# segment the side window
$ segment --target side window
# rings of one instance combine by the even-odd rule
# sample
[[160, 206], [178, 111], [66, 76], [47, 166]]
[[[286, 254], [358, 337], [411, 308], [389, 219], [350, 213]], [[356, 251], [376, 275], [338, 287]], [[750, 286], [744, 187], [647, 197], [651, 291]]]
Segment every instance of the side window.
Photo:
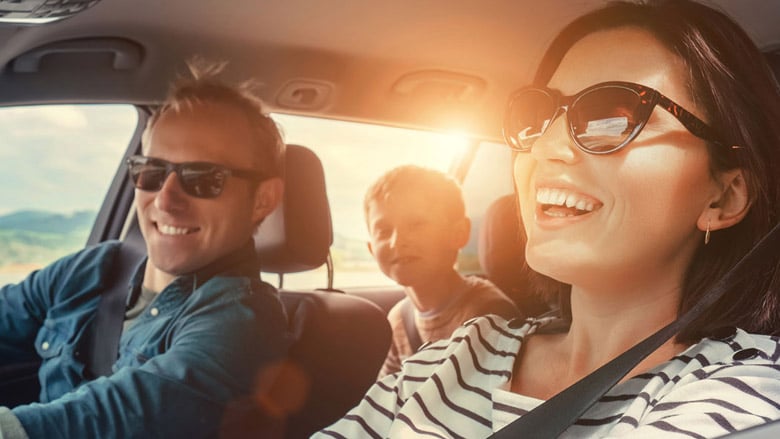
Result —
[[470, 274], [482, 272], [478, 260], [478, 239], [484, 213], [493, 201], [500, 197], [513, 192], [512, 167], [512, 153], [504, 144], [482, 142], [479, 146], [469, 169], [462, 183], [462, 187], [467, 211], [472, 223], [471, 236], [469, 242], [460, 253], [458, 261], [459, 271]]
[[137, 110], [131, 105], [44, 105], [46, 106], [0, 107], [0, 285], [18, 281], [32, 271], [84, 246], [106, 192], [138, 123]]
[[[447, 172], [455, 161], [461, 157], [468, 147], [468, 139], [453, 135], [375, 125], [284, 115], [272, 115], [280, 126], [287, 143], [303, 145], [315, 151], [323, 163], [334, 229], [334, 242], [331, 249], [334, 266], [334, 284], [336, 288], [392, 285], [393, 281], [383, 275], [367, 248], [368, 233], [364, 218], [363, 201], [366, 190], [383, 173], [395, 167], [405, 164], [414, 164]], [[284, 276], [285, 288], [315, 288], [325, 286], [327, 276], [325, 267], [317, 270]]]

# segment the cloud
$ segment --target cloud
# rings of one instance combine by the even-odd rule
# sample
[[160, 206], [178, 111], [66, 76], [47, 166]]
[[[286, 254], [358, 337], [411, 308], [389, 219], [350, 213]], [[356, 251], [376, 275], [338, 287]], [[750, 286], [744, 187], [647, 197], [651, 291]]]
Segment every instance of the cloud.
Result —
[[137, 112], [132, 106], [102, 105], [67, 106], [47, 106], [10, 107], [0, 109], [0, 132], [4, 133], [0, 141], [0, 213], [29, 208], [51, 210], [66, 213], [83, 209], [98, 210], [108, 187], [120, 164], [120, 159], [127, 147], [137, 124]]

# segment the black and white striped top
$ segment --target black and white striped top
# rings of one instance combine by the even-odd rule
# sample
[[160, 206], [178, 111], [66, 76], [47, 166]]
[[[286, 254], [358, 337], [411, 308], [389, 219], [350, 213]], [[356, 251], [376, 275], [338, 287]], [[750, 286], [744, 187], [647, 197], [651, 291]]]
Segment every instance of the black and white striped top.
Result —
[[[553, 319], [505, 320], [495, 315], [471, 320], [454, 332], [452, 338], [428, 345], [404, 362], [401, 372], [387, 376], [372, 387], [359, 405], [337, 422], [312, 437], [319, 438], [399, 438], [418, 437], [441, 438], [484, 438], [532, 408], [541, 401], [508, 392], [512, 368], [524, 337], [551, 323]], [[641, 437], [688, 438], [715, 437], [780, 418], [780, 339], [733, 330], [723, 332], [722, 337], [705, 339], [658, 367], [615, 386], [574, 425], [561, 437]]]

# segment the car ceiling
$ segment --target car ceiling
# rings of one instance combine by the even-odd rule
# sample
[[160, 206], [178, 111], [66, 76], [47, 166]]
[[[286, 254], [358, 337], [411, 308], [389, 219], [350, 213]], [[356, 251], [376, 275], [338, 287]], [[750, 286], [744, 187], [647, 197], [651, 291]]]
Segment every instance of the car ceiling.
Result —
[[[571, 19], [602, 4], [604, 0], [423, 0], [369, 1], [361, 0], [105, 0], [70, 18], [43, 25], [0, 24], [0, 104], [71, 102], [128, 102], [148, 105], [163, 99], [171, 78], [184, 71], [183, 61], [197, 54], [207, 59], [230, 61], [226, 74], [233, 81], [254, 77], [259, 84], [258, 91], [272, 111], [468, 133], [481, 138], [499, 139], [504, 103], [513, 90], [529, 82], [539, 56], [557, 31]], [[769, 0], [720, 1], [714, 2], [747, 28], [761, 49], [772, 51], [780, 47], [780, 2]], [[74, 39], [83, 39], [75, 45], [37, 52], [33, 69], [20, 68], [19, 56], [34, 49]], [[116, 70], [111, 50], [123, 51], [123, 43], [138, 61]]]

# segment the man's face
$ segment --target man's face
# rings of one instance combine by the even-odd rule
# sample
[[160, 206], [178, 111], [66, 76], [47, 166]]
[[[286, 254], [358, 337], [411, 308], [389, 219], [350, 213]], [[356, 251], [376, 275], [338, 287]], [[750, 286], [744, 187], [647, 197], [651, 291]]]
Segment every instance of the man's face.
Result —
[[[177, 174], [170, 173], [159, 191], [135, 190], [135, 199], [141, 231], [146, 240], [150, 266], [170, 278], [195, 271], [242, 246], [251, 236], [257, 223], [273, 209], [263, 195], [266, 183], [262, 183], [255, 192], [253, 182], [232, 176], [226, 178], [221, 194], [214, 198], [197, 198], [184, 192]], [[161, 116], [150, 133], [148, 144], [144, 146], [144, 155], [175, 163], [190, 162], [209, 162], [235, 169], [254, 170], [256, 162], [252, 133], [245, 117], [234, 108], [221, 104], [200, 103], [179, 112], [169, 111]]]

